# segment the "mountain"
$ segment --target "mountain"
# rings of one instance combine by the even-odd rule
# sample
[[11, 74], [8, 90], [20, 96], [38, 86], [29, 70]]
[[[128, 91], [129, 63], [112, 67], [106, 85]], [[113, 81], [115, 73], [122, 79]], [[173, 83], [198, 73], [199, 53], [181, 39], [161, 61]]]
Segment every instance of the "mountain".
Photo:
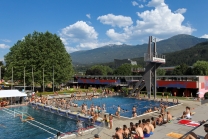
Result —
[[[102, 63], [111, 62], [115, 59], [123, 59], [141, 57], [147, 52], [147, 45], [149, 44], [135, 45], [125, 45], [127, 44], [119, 45], [111, 45], [113, 44], [94, 49], [91, 50], [74, 52], [70, 54], [72, 59], [73, 63], [87, 64], [91, 64]], [[199, 43], [207, 41], [208, 39], [194, 37], [194, 36], [184, 34], [180, 34], [172, 37], [168, 39], [157, 42], [157, 52], [160, 54], [168, 53], [169, 52], [173, 52], [189, 48]]]
[[[166, 63], [167, 64], [161, 65], [166, 67], [171, 66], [176, 66], [181, 64], [184, 63], [190, 66], [192, 66], [195, 62], [199, 60], [208, 61], [208, 41], [206, 41], [198, 44], [192, 47], [178, 51], [167, 53], [164, 54], [166, 59]], [[137, 61], [138, 64], [143, 66], [145, 64], [144, 62], [144, 58], [142, 57], [138, 58], [131, 59]], [[113, 68], [114, 64], [114, 62], [111, 62], [103, 64], [109, 66]]]
[[190, 66], [191, 66], [196, 62], [199, 60], [208, 61], [208, 41], [206, 42], [200, 43], [190, 48], [189, 48], [179, 51], [174, 52], [166, 54], [165, 53], [166, 57], [166, 64], [163, 66], [176, 66], [181, 64], [184, 63]]

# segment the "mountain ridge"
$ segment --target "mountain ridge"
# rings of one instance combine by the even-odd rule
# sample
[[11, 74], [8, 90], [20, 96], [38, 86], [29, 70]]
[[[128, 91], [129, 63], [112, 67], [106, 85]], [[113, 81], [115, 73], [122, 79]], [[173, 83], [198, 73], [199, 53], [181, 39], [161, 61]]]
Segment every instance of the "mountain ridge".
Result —
[[[149, 44], [143, 43], [145, 44], [137, 45], [129, 45], [125, 44], [119, 45], [114, 45], [110, 44], [110, 46], [108, 45], [94, 49], [83, 51], [79, 51], [71, 53], [72, 62], [78, 64], [85, 64], [87, 65], [99, 63], [104, 63], [111, 62], [115, 59], [123, 59], [139, 57], [143, 57], [145, 55], [143, 54], [147, 52], [147, 45]], [[162, 54], [166, 53], [173, 52], [189, 48], [199, 43], [207, 41], [208, 39], [194, 37], [194, 36], [183, 34], [179, 34], [164, 40], [158, 41], [157, 44], [157, 50], [158, 54]]]

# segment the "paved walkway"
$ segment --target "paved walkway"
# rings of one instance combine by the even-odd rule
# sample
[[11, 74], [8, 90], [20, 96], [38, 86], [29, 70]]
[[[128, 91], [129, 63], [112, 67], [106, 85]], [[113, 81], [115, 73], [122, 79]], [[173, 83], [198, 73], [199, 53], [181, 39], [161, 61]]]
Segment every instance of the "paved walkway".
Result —
[[[181, 100], [180, 102], [184, 104], [171, 108], [169, 108], [168, 111], [170, 111], [173, 116], [177, 117], [181, 116], [183, 111], [185, 111], [185, 107], [188, 106], [192, 108], [191, 112], [195, 112], [195, 114], [192, 118], [192, 121], [196, 121], [207, 120], [208, 118], [208, 114], [207, 107], [208, 109], [208, 104], [201, 105], [201, 103], [196, 101], [185, 101]], [[178, 124], [178, 120], [176, 118], [173, 122], [166, 124], [165, 124], [161, 126], [157, 126], [154, 133], [155, 134], [148, 138], [151, 139], [171, 139], [171, 137], [168, 137], [167, 134], [171, 132], [173, 132], [181, 134], [185, 134], [190, 131], [194, 129], [193, 127], [190, 127], [183, 125]], [[112, 135], [116, 134], [115, 133], [115, 128], [120, 126], [122, 127], [125, 123], [129, 128], [129, 123], [131, 122], [135, 123], [139, 120], [145, 119], [153, 117], [156, 117], [160, 114], [156, 113], [153, 113], [132, 119], [127, 119], [123, 118], [117, 119], [119, 118], [114, 118], [113, 127], [112, 129], [103, 128], [101, 132], [99, 134], [101, 137], [101, 139], [112, 139]], [[91, 131], [85, 134], [87, 134], [87, 135], [79, 137], [74, 137], [72, 138], [83, 139], [93, 139], [93, 135], [96, 133], [95, 129], [92, 133]], [[204, 126], [200, 126], [200, 127], [193, 131], [197, 134], [201, 136], [204, 136], [205, 134], [203, 127]]]

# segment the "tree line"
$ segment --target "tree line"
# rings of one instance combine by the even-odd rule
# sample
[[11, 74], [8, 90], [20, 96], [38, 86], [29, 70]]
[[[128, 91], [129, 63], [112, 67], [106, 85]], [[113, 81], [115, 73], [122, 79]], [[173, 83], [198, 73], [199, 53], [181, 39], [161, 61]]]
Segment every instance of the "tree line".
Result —
[[[187, 64], [183, 63], [177, 66], [172, 70], [171, 71], [167, 71], [164, 69], [160, 68], [156, 71], [158, 76], [171, 75], [208, 75], [208, 62], [206, 61], [197, 61], [197, 62], [192, 65], [193, 66], [188, 66]], [[86, 70], [85, 75], [121, 75], [125, 76], [136, 75], [140, 75], [139, 71], [138, 73], [132, 72], [132, 68], [141, 68], [141, 66], [139, 65], [137, 66], [125, 63], [126, 64], [123, 64], [119, 67], [116, 69], [110, 68], [109, 66], [103, 65], [94, 65], [92, 66]]]

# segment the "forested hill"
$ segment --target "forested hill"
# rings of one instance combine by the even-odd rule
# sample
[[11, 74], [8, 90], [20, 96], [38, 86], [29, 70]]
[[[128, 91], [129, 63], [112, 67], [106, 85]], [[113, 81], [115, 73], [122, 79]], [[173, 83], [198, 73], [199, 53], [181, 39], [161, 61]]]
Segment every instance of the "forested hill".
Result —
[[[70, 54], [74, 65], [87, 64], [97, 64], [102, 63], [111, 62], [115, 59], [123, 59], [139, 57], [143, 57], [144, 53], [148, 52], [147, 51], [147, 44], [137, 45], [128, 45], [125, 44], [121, 45], [109, 45], [102, 47], [90, 50], [82, 51], [75, 52]], [[160, 41], [157, 44], [157, 51], [159, 54], [173, 52], [189, 48], [199, 43], [207, 41], [208, 39], [200, 38], [195, 37], [190, 35], [181, 34], [172, 37], [168, 39]], [[148, 36], [147, 39], [148, 41]]]
[[180, 64], [184, 63], [191, 66], [192, 65], [197, 61], [200, 60], [208, 61], [208, 41], [206, 42], [200, 43], [196, 45], [193, 47], [179, 51], [174, 52], [165, 54], [166, 56], [166, 61], [167, 61], [165, 65], [163, 66], [176, 66]]
[[[181, 64], [184, 63], [190, 66], [194, 64], [195, 62], [199, 60], [203, 60], [208, 61], [208, 41], [206, 42], [200, 43], [190, 48], [189, 48], [179, 51], [168, 53], [165, 54], [166, 58], [166, 64], [162, 65], [163, 66], [176, 66]], [[135, 58], [131, 60], [136, 60], [138, 64], [143, 65], [144, 65], [144, 58], [142, 57], [138, 58]]]

